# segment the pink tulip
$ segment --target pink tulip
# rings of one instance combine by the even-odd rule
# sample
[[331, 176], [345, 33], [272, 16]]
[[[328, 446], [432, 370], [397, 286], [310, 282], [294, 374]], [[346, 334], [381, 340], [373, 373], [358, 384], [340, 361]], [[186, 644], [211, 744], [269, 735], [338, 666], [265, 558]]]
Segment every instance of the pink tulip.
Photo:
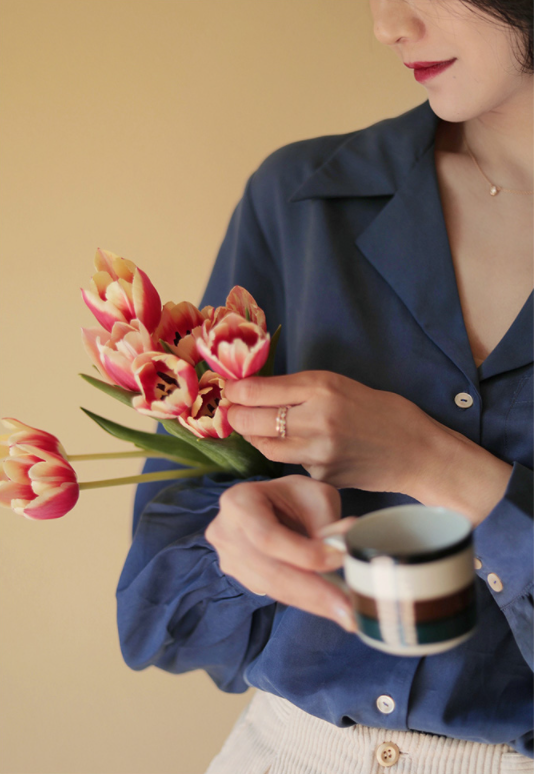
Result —
[[240, 286], [234, 286], [230, 292], [226, 300], [226, 307], [230, 312], [234, 312], [242, 316], [248, 321], [255, 323], [265, 332], [267, 332], [265, 313], [257, 304], [252, 295], [244, 288]]
[[202, 358], [197, 351], [196, 342], [196, 335], [200, 333], [204, 321], [210, 318], [213, 312], [213, 307], [206, 307], [202, 310], [198, 310], [194, 305], [188, 302], [182, 302], [178, 304], [167, 302], [163, 308], [160, 322], [154, 334], [155, 341], [164, 340], [177, 357], [185, 360], [192, 365], [196, 365]]
[[64, 456], [63, 447], [55, 436], [24, 424], [15, 419], [2, 419], [5, 424], [16, 431], [8, 437], [9, 457], [2, 462], [2, 480], [0, 480], [0, 504], [8, 506], [17, 513], [31, 519], [42, 520], [60, 518], [73, 508], [78, 499], [79, 489], [75, 472]]
[[203, 438], [211, 437], [216, 438], [225, 438], [234, 432], [227, 419], [228, 408], [232, 405], [229, 400], [223, 397], [224, 379], [214, 372], [206, 371], [199, 382], [199, 393], [192, 407], [190, 416], [184, 415], [178, 417], [180, 423], [198, 437]]
[[86, 304], [103, 327], [110, 333], [115, 322], [124, 322], [129, 323], [135, 318], [141, 321], [151, 334], [161, 321], [161, 301], [159, 295], [146, 274], [130, 261], [99, 248], [96, 253], [94, 264], [97, 272], [93, 275], [88, 292], [82, 289], [82, 295]]
[[8, 449], [10, 449], [18, 444], [29, 444], [36, 445], [47, 450], [67, 456], [57, 437], [45, 431], [40, 430], [27, 425], [13, 418], [6, 418], [2, 420], [5, 426], [14, 430], [14, 431], [2, 437], [2, 446], [7, 442]]
[[155, 342], [155, 336], [151, 336], [144, 325], [139, 320], [133, 319], [130, 324], [121, 322], [114, 323], [110, 336], [105, 330], [98, 328], [82, 329], [82, 340], [87, 352], [99, 371], [106, 381], [137, 393], [139, 388], [132, 369], [133, 362], [141, 353], [157, 351], [162, 348]]
[[178, 417], [184, 414], [189, 414], [198, 394], [198, 379], [194, 367], [185, 361], [170, 354], [154, 352], [149, 352], [140, 355], [136, 358], [132, 366], [137, 384], [142, 394], [133, 398], [132, 403], [133, 407], [141, 413], [161, 419], [168, 419]]
[[256, 373], [260, 370], [266, 361], [269, 353], [270, 336], [259, 325], [248, 321], [236, 313], [229, 313], [224, 316], [222, 320], [210, 328], [208, 322], [204, 323], [201, 336], [197, 340], [198, 351], [207, 362], [212, 370], [226, 378], [235, 380], [245, 378]]

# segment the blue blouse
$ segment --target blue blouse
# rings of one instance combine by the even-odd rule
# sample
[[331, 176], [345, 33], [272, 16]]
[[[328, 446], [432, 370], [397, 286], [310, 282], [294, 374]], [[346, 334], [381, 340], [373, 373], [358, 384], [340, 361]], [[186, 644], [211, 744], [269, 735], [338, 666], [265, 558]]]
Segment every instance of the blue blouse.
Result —
[[[477, 579], [479, 625], [474, 637], [451, 651], [424, 658], [392, 656], [375, 650], [331, 621], [254, 594], [220, 569], [216, 552], [204, 537], [205, 529], [217, 512], [220, 493], [233, 482], [223, 475], [170, 485], [146, 484], [137, 488], [133, 540], [117, 589], [118, 625], [123, 659], [138, 671], [152, 665], [176, 674], [203, 668], [223, 691], [239, 693], [252, 686], [285, 698], [304, 710], [343, 728], [355, 724], [424, 732], [492, 744], [507, 743], [522, 754], [533, 758], [533, 505], [532, 482], [533, 452], [533, 299], [531, 294], [507, 333], [478, 369], [474, 363], [463, 319], [435, 170], [434, 141], [439, 119], [426, 102], [412, 110], [359, 131], [295, 142], [272, 153], [249, 179], [231, 220], [202, 303], [221, 306], [233, 284], [245, 286], [265, 311], [270, 331], [283, 324], [276, 364], [278, 374], [317, 369], [336, 371], [374, 388], [399, 393], [433, 417], [514, 466], [504, 497], [475, 531], [475, 551], [482, 564]], [[343, 515], [360, 515], [380, 508], [414, 501], [403, 494], [342, 490]], [[394, 699], [395, 711], [383, 715], [376, 699], [385, 694]], [[460, 392], [471, 394], [474, 404], [463, 409], [454, 402]], [[489, 572], [498, 574], [504, 587], [498, 592], [486, 582]], [[172, 467], [171, 463], [151, 459], [145, 466], [146, 471]], [[302, 468], [287, 465], [285, 473], [302, 472]]]

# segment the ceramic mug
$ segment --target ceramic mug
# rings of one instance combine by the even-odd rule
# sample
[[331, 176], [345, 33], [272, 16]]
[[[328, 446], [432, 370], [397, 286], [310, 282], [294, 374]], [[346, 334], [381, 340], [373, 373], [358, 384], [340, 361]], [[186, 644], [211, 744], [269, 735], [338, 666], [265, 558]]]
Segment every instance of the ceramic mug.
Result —
[[325, 542], [344, 552], [344, 583], [336, 573], [323, 573], [324, 577], [342, 586], [352, 599], [359, 637], [368, 645], [391, 654], [407, 656], [423, 656], [443, 652], [460, 644], [473, 634], [476, 624], [475, 580], [472, 525], [465, 516], [444, 508], [410, 504], [382, 509], [363, 516], [343, 535], [331, 535], [323, 538]]

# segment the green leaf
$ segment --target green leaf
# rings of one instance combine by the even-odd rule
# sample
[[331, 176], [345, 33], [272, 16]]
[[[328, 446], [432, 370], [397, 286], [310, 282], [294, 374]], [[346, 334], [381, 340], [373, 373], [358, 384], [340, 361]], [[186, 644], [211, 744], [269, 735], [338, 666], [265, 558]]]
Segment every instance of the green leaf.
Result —
[[200, 380], [204, 373], [205, 373], [209, 370], [211, 370], [209, 365], [208, 364], [205, 360], [201, 360], [200, 362], [195, 365], [195, 370], [198, 378], [200, 382]]
[[143, 450], [160, 452], [173, 457], [177, 462], [187, 465], [205, 465], [211, 462], [212, 458], [204, 455], [201, 449], [192, 445], [181, 442], [178, 438], [160, 434], [144, 432], [129, 428], [97, 415], [82, 407], [82, 411], [107, 432], [117, 438], [132, 443]]
[[267, 475], [273, 477], [280, 475], [280, 465], [269, 460], [235, 431], [228, 437], [223, 439], [203, 438], [198, 438], [184, 428], [177, 422], [162, 419], [162, 424], [168, 432], [180, 438], [186, 443], [193, 444], [202, 451], [204, 455], [223, 469], [240, 477], [245, 478], [255, 475]]
[[176, 354], [172, 349], [168, 343], [162, 339], [159, 339], [159, 342], [162, 347], [167, 354], [175, 355]]
[[110, 384], [85, 374], [79, 374], [83, 379], [93, 386], [114, 398], [131, 407], [132, 407], [132, 398], [140, 393], [130, 391], [115, 385]]
[[[216, 463], [224, 470], [241, 476], [240, 467], [234, 466], [231, 450], [228, 446], [228, 453], [218, 447], [211, 449], [209, 442], [212, 439], [201, 439], [186, 429], [176, 420], [160, 420], [166, 431], [181, 441], [186, 445], [198, 450], [211, 461]], [[220, 439], [226, 449], [227, 439]]]
[[231, 460], [232, 466], [241, 477], [246, 478], [255, 475], [266, 475], [274, 478], [280, 475], [278, 464], [269, 460], [258, 450], [235, 431], [230, 436], [224, 439], [199, 439], [202, 450], [208, 456], [217, 464], [221, 464], [220, 459]]
[[264, 365], [257, 375], [260, 376], [272, 376], [274, 372], [274, 363], [276, 350], [278, 343], [281, 331], [281, 325], [279, 325], [272, 337], [270, 343], [269, 352], [268, 357]]

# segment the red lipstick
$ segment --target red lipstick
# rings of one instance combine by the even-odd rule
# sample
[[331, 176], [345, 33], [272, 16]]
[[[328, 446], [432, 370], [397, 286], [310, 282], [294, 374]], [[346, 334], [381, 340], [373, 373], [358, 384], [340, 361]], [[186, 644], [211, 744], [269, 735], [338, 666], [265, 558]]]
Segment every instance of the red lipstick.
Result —
[[419, 82], [423, 82], [439, 74], [449, 67], [454, 63], [455, 59], [436, 62], [422, 62], [404, 63], [407, 67], [414, 70], [414, 77]]

